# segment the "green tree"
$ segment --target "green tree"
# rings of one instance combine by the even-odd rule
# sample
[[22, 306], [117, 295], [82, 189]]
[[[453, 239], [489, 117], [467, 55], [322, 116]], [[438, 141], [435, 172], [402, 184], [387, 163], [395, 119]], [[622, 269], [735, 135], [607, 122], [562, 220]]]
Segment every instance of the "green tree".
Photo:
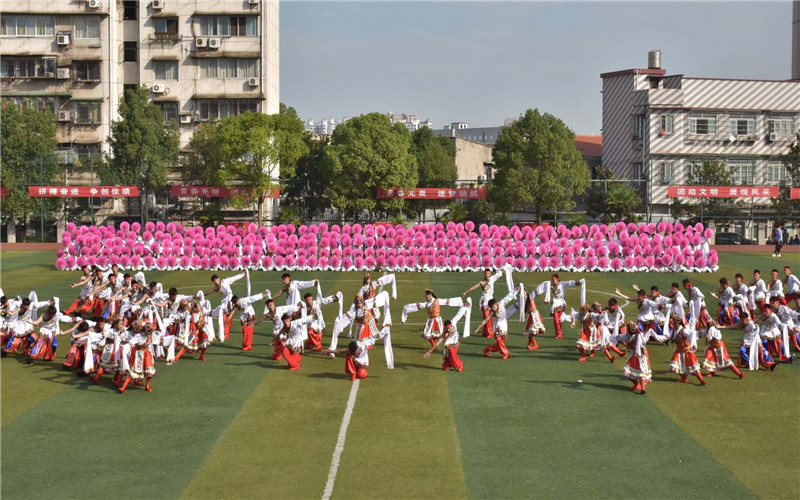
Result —
[[638, 222], [637, 212], [642, 209], [642, 200], [638, 193], [627, 182], [620, 182], [617, 176], [613, 174], [609, 167], [597, 167], [598, 181], [593, 183], [586, 193], [587, 201], [587, 212], [590, 216], [598, 219], [607, 224], [613, 221], [625, 220]]
[[179, 146], [178, 126], [176, 122], [164, 123], [164, 116], [160, 107], [148, 100], [148, 90], [146, 86], [138, 86], [137, 88], [126, 90], [118, 109], [121, 119], [111, 124], [111, 135], [109, 139], [111, 154], [109, 161], [97, 169], [102, 183], [113, 185], [137, 185], [141, 187], [142, 218], [147, 219], [145, 204], [147, 190], [158, 191], [166, 187], [168, 169], [177, 165]]
[[326, 149], [330, 141], [328, 137], [313, 137], [309, 133], [305, 140], [309, 152], [302, 157], [298, 163], [294, 178], [287, 182], [284, 190], [283, 204], [297, 209], [302, 218], [307, 220], [315, 217], [323, 213], [325, 209], [330, 208], [330, 200], [324, 195], [325, 189], [330, 183], [330, 175], [326, 158]]
[[0, 150], [0, 185], [8, 190], [8, 194], [0, 200], [3, 219], [24, 219], [40, 213], [43, 207], [46, 214], [51, 214], [58, 210], [60, 204], [58, 200], [49, 199], [43, 200], [29, 197], [28, 185], [52, 184], [62, 178], [55, 154], [57, 148], [56, 123], [52, 112], [39, 110], [32, 107], [18, 105], [4, 100], [0, 106]]
[[[724, 223], [740, 213], [743, 206], [743, 202], [730, 198], [702, 198], [697, 202], [682, 201], [678, 198], [674, 198], [670, 206], [670, 210], [674, 217], [684, 219], [688, 222], [695, 222], [707, 217], [712, 218], [718, 223]], [[724, 161], [712, 159], [705, 159], [699, 163], [694, 163], [690, 166], [686, 184], [701, 186], [727, 186], [732, 184], [733, 180], [734, 169]]]
[[778, 198], [774, 202], [773, 208], [776, 210], [779, 222], [797, 221], [800, 213], [800, 199], [792, 200], [790, 196], [791, 187], [800, 188], [800, 132], [796, 137], [796, 142], [789, 147], [786, 154], [782, 158], [782, 163], [786, 170], [786, 180], [780, 188], [780, 193]]
[[[412, 133], [412, 142], [411, 151], [417, 159], [418, 187], [454, 187], [458, 176], [457, 167], [455, 161], [455, 144], [447, 137], [437, 137], [429, 127], [423, 127]], [[435, 210], [447, 206], [447, 200], [409, 200], [406, 204], [410, 212], [421, 215], [425, 209], [431, 208]]]
[[179, 172], [184, 183], [209, 186], [228, 186], [233, 177], [232, 170], [224, 168], [224, 163], [221, 153], [222, 149], [218, 147], [218, 139], [217, 135], [218, 129], [217, 122], [206, 122], [201, 124], [195, 129], [191, 141], [191, 152], [182, 157], [179, 168]]
[[364, 210], [369, 211], [371, 219], [375, 219], [375, 211], [395, 212], [402, 209], [404, 200], [399, 198], [380, 200], [376, 199], [376, 189], [381, 188], [414, 188], [418, 178], [416, 157], [410, 152], [411, 135], [403, 124], [392, 124], [388, 117], [379, 113], [371, 113], [354, 118], [335, 128], [327, 154], [328, 167], [331, 174], [330, 183], [325, 191], [333, 206], [353, 216]]
[[509, 212], [517, 210], [533, 210], [539, 223], [544, 211], [566, 211], [575, 206], [574, 198], [585, 192], [589, 182], [589, 173], [581, 154], [574, 144], [574, 133], [559, 119], [552, 115], [529, 109], [519, 119], [509, 126], [504, 127], [493, 148], [493, 157], [495, 165], [495, 174], [489, 194], [491, 202], [499, 212]]

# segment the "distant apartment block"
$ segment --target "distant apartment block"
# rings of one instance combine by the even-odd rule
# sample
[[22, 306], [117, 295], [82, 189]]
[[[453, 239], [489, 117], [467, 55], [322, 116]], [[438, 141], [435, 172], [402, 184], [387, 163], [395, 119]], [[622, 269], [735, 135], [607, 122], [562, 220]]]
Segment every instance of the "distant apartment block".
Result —
[[387, 115], [390, 119], [392, 123], [402, 123], [412, 132], [424, 127], [433, 129], [433, 122], [429, 119], [423, 121], [419, 119], [417, 115], [413, 115], [409, 114], [388, 112]]
[[337, 126], [347, 121], [350, 118], [346, 117], [341, 119], [330, 117], [316, 121], [312, 120], [307, 120], [305, 123], [305, 129], [312, 134], [320, 136], [328, 136], [332, 135]]
[[218, 119], [248, 111], [276, 113], [279, 106], [279, 4], [277, 0], [218, 0], [213, 2], [172, 0], [125, 1], [115, 0], [3, 0], [0, 15], [0, 90], [4, 99], [52, 111], [57, 116], [59, 148], [65, 152], [90, 153], [107, 152], [110, 124], [118, 118], [117, 110], [125, 88], [144, 84], [150, 91], [150, 98], [162, 108], [165, 119], [179, 122], [181, 147], [186, 148], [197, 125], [205, 121]]
[[[741, 185], [779, 185], [787, 182], [786, 172], [780, 160], [800, 129], [800, 80], [753, 80], [695, 77], [678, 74], [668, 76], [660, 63], [661, 54], [656, 51], [650, 54], [648, 68], [617, 71], [602, 74], [602, 163], [623, 178], [640, 181], [645, 185], [644, 195], [654, 217], [669, 216], [667, 186], [685, 184], [693, 166], [705, 160], [718, 160], [727, 163], [733, 170], [732, 182]], [[756, 203], [766, 203], [770, 201], [757, 199]]]

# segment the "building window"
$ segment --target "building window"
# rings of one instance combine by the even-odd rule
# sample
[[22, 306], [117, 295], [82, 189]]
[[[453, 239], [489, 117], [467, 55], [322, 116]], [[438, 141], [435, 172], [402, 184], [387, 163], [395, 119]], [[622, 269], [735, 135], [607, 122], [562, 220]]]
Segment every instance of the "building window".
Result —
[[254, 16], [239, 16], [230, 18], [230, 32], [231, 36], [257, 36], [257, 18]]
[[138, 20], [138, 0], [123, 0], [123, 20], [128, 21], [134, 21]]
[[787, 180], [786, 171], [786, 167], [781, 164], [769, 164], [768, 167], [767, 178], [767, 182], [774, 184], [783, 184]]
[[673, 132], [673, 115], [660, 115], [660, 130], [663, 135], [672, 134]]
[[59, 104], [57, 97], [10, 97], [9, 100], [21, 108], [24, 107], [35, 110], [44, 111], [49, 111], [55, 113], [58, 108]]
[[248, 111], [253, 112], [258, 112], [259, 100], [201, 100], [198, 102], [199, 116], [200, 120], [213, 120], [222, 119], [231, 116], [237, 116]]
[[174, 18], [156, 18], [153, 20], [154, 30], [156, 34], [178, 34], [178, 17]]
[[178, 119], [178, 102], [163, 102], [158, 104], [161, 108], [164, 115], [164, 119], [165, 123]]
[[26, 16], [4, 15], [0, 17], [0, 36], [40, 36], [42, 37], [55, 35], [55, 18], [52, 16]]
[[74, 61], [74, 80], [77, 82], [99, 82], [101, 73], [100, 68], [100, 61]]
[[100, 40], [100, 19], [95, 17], [75, 17], [75, 39]]
[[751, 136], [755, 134], [755, 117], [751, 115], [731, 115], [729, 120], [730, 134], [740, 136]]
[[51, 78], [55, 77], [56, 67], [56, 58], [29, 58], [3, 57], [0, 66], [0, 77], [5, 78]]
[[789, 136], [793, 135], [794, 131], [794, 122], [793, 118], [789, 117], [782, 117], [780, 118], [774, 118], [770, 119], [769, 123], [770, 129], [770, 134], [780, 136]]
[[126, 62], [137, 62], [138, 58], [138, 41], [126, 41], [122, 43], [124, 48], [123, 61]]
[[695, 114], [689, 117], [689, 134], [696, 135], [716, 135], [716, 116], [711, 114]]
[[199, 32], [201, 36], [258, 36], [258, 30], [257, 16], [198, 16]]
[[734, 160], [727, 162], [732, 171], [732, 179], [735, 184], [744, 185], [753, 185], [755, 169], [754, 163], [750, 160]]
[[178, 81], [178, 60], [153, 60], [153, 66], [156, 80], [165, 80]]
[[101, 109], [100, 102], [90, 101], [74, 101], [75, 111], [74, 123], [79, 124], [100, 124], [100, 111]]
[[663, 184], [671, 184], [673, 181], [673, 162], [662, 162], [660, 165], [660, 182]]
[[633, 129], [634, 127], [633, 134], [634, 138], [639, 139], [644, 136], [645, 122], [644, 115], [634, 115], [633, 118]]
[[641, 163], [633, 163], [634, 178], [638, 180], [643, 180], [644, 178], [644, 171], [643, 164]]
[[258, 60], [254, 58], [243, 59], [229, 58], [204, 58], [199, 60], [200, 78], [220, 78], [243, 79], [254, 77], [258, 77]]

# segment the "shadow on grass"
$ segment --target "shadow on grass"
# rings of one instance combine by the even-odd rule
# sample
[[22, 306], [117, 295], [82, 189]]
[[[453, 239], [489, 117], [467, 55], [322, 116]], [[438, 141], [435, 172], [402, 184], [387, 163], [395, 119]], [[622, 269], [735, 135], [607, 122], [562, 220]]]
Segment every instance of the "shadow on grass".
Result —
[[560, 386], [564, 388], [578, 390], [589, 390], [593, 387], [601, 389], [623, 391], [628, 392], [630, 388], [617, 384], [585, 381], [581, 383], [578, 382], [556, 381], [526, 380], [528, 383], [545, 385]]

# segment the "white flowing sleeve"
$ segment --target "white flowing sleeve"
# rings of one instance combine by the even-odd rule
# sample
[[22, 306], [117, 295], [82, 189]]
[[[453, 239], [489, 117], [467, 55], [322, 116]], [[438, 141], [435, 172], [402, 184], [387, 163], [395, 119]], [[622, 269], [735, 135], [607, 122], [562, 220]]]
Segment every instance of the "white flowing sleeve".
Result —
[[232, 284], [246, 276], [246, 272], [242, 272], [235, 275], [225, 278], [222, 280], [222, 284], [230, 286]]
[[393, 300], [397, 300], [397, 296], [396, 279], [395, 274], [388, 274], [381, 277], [376, 280], [376, 284], [382, 287], [386, 285], [391, 284], [392, 287], [391, 296]]

